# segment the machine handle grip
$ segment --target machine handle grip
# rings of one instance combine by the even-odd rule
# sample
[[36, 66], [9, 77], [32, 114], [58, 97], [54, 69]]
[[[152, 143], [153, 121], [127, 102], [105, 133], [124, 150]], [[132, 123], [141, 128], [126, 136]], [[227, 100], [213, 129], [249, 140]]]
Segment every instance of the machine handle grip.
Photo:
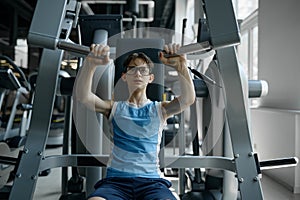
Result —
[[85, 56], [89, 54], [90, 52], [90, 47], [82, 45], [80, 45], [78, 44], [65, 41], [58, 41], [57, 44], [57, 48], [68, 51], [78, 54], [81, 56]]
[[285, 167], [293, 167], [298, 165], [299, 159], [296, 157], [288, 157], [286, 158], [280, 158], [267, 160], [261, 161], [260, 162], [259, 161], [261, 170], [272, 169], [280, 168]]

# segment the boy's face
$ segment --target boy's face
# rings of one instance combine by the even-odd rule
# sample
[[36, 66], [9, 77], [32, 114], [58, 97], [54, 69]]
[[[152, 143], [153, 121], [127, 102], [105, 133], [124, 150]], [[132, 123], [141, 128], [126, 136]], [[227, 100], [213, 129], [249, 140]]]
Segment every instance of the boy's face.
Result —
[[135, 58], [137, 59], [132, 60], [127, 67], [127, 69], [126, 73], [123, 74], [122, 79], [127, 82], [128, 85], [130, 89], [146, 88], [146, 86], [154, 80], [154, 75], [152, 74], [151, 73], [149, 66], [146, 64], [144, 60], [140, 58]]

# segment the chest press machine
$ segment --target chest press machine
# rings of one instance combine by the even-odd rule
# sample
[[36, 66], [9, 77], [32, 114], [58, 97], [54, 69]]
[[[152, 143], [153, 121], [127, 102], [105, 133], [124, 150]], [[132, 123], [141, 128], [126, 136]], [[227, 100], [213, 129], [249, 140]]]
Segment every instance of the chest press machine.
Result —
[[[75, 166], [83, 167], [92, 166], [105, 166], [108, 160], [108, 155], [65, 155], [45, 157], [44, 152], [49, 130], [49, 126], [54, 103], [54, 98], [57, 91], [57, 87], [61, 82], [58, 77], [61, 62], [64, 50], [72, 52], [82, 56], [88, 54], [90, 48], [67, 42], [72, 28], [76, 26], [80, 8], [79, 4], [74, 0], [44, 0], [38, 1], [32, 22], [28, 38], [29, 43], [33, 45], [37, 45], [44, 48], [39, 68], [39, 75], [37, 78], [36, 95], [33, 104], [32, 119], [24, 149], [19, 153], [19, 158], [14, 160], [15, 168], [15, 179], [9, 197], [10, 200], [22, 199], [32, 199], [34, 192], [39, 172], [49, 168]], [[246, 200], [250, 200], [254, 199], [258, 200], [263, 199], [263, 195], [259, 176], [260, 172], [260, 166], [273, 165], [268, 162], [259, 162], [256, 155], [253, 151], [243, 95], [243, 91], [235, 49], [235, 47], [240, 41], [239, 32], [233, 10], [231, 0], [203, 0], [203, 4], [210, 32], [209, 48], [216, 50], [216, 58], [223, 81], [223, 87], [225, 91], [226, 105], [226, 119], [230, 135], [233, 157], [211, 156], [171, 156], [165, 157], [162, 163], [163, 167], [178, 168], [209, 168], [225, 170], [234, 173], [239, 186], [240, 197]], [[200, 88], [204, 88], [203, 82], [195, 85], [196, 90]], [[295, 159], [291, 159], [284, 164], [296, 164]], [[198, 97], [201, 97], [202, 92], [196, 91]], [[51, 15], [51, 21], [44, 22]], [[47, 84], [43, 83], [47, 79]]]

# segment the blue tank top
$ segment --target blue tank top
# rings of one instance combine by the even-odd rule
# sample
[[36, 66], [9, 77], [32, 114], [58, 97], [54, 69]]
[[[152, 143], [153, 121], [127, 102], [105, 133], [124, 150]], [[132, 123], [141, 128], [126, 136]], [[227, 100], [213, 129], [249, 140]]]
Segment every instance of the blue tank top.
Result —
[[136, 107], [125, 101], [114, 103], [109, 119], [112, 125], [113, 137], [113, 147], [107, 167], [107, 177], [136, 177], [159, 178], [160, 174], [158, 154], [160, 149], [160, 145], [162, 133], [162, 129], [164, 125], [161, 109], [161, 103], [149, 101], [141, 107]]

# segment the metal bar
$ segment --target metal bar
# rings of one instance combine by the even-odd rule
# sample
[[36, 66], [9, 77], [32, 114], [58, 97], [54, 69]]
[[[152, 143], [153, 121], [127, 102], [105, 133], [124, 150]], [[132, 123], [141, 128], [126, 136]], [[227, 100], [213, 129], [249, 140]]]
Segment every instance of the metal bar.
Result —
[[[236, 171], [235, 167], [235, 163], [233, 159], [224, 157], [216, 156], [168, 156], [164, 158], [165, 166], [161, 167], [180, 168], [195, 168], [193, 167], [202, 168], [210, 168], [226, 170], [234, 172]], [[61, 167], [74, 166], [83, 167], [106, 166], [109, 159], [109, 155], [99, 155], [77, 154], [70, 155], [60, 155], [48, 156], [42, 159], [39, 171], [41, 171], [52, 168]]]
[[[182, 111], [180, 114], [180, 119], [179, 132], [178, 137], [179, 155], [181, 156], [185, 154], [186, 139], [184, 138], [186, 137], [185, 130], [185, 111]], [[185, 182], [183, 181], [179, 181], [178, 186], [179, 195], [184, 194], [185, 190]], [[184, 180], [185, 176], [185, 168], [179, 168], [178, 172], [179, 180]], [[166, 162], [166, 160], [165, 159], [165, 163], [168, 163], [170, 162]]]
[[237, 177], [239, 182], [241, 196], [243, 200], [252, 199], [260, 200], [264, 198], [261, 189], [261, 185], [257, 171], [256, 163], [252, 147], [249, 127], [246, 113], [240, 74], [236, 56], [235, 47], [229, 47], [227, 48], [217, 50], [217, 57], [224, 84], [226, 104], [226, 117], [228, 124], [232, 144], [233, 152], [235, 159]]
[[164, 167], [177, 168], [211, 168], [217, 169], [228, 170], [234, 172], [236, 171], [235, 166], [234, 160], [230, 158], [214, 156], [169, 156], [171, 157], [166, 157], [164, 161], [166, 166]]
[[[34, 192], [40, 163], [44, 151], [49, 130], [52, 111], [54, 103], [54, 99], [56, 92], [56, 88], [58, 73], [60, 66], [60, 62], [62, 58], [63, 52], [44, 49], [41, 61], [39, 75], [37, 79], [35, 98], [33, 104], [32, 119], [24, 149], [25, 151], [20, 160], [19, 166], [11, 193], [10, 198], [11, 200], [20, 199], [32, 199]], [[47, 80], [47, 84], [45, 84], [45, 80]]]
[[64, 41], [59, 41], [57, 42], [57, 46], [60, 50], [61, 49], [75, 53], [86, 56], [87, 55], [90, 53], [90, 47], [88, 47], [86, 46], [73, 43]]
[[[62, 151], [63, 155], [69, 155], [70, 139], [72, 128], [72, 112], [73, 104], [71, 96], [67, 96], [65, 100], [66, 100], [65, 109], [65, 116], [64, 129], [63, 146]], [[68, 169], [67, 167], [63, 167], [61, 170], [61, 180], [62, 178], [61, 187], [62, 195], [66, 195], [68, 192], [67, 188], [68, 174]]]
[[208, 41], [203, 41], [205, 42], [197, 43], [193, 43], [185, 45], [182, 45], [178, 51], [174, 54], [170, 55], [171, 54], [165, 54], [165, 57], [169, 58], [171, 57], [175, 57], [181, 54], [189, 54], [197, 52], [201, 52], [206, 53], [206, 51], [211, 50], [212, 47]]
[[18, 160], [17, 158], [6, 156], [0, 156], [0, 163], [3, 164], [12, 165], [16, 165], [16, 164]]
[[41, 162], [40, 166], [39, 171], [42, 171], [48, 169], [60, 167], [66, 167], [70, 166], [75, 167], [91, 167], [95, 166], [99, 167], [102, 166], [106, 166], [107, 163], [109, 159], [109, 155], [93, 155], [83, 154], [77, 155], [79, 154], [75, 154], [71, 155], [58, 155], [45, 157]]
[[12, 108], [8, 122], [6, 129], [5, 134], [3, 139], [5, 140], [9, 138], [10, 136], [11, 138], [11, 133], [13, 126], [14, 120], [16, 116], [17, 108], [17, 104], [18, 106], [21, 94], [21, 91], [18, 89], [16, 94], [14, 102]]
[[[39, 74], [37, 78], [35, 97], [33, 103], [32, 118], [25, 146], [24, 147], [24, 152], [21, 157], [16, 173], [16, 177], [9, 198], [10, 200], [23, 199], [32, 199], [34, 193], [40, 165], [48, 136], [56, 92], [56, 88], [58, 80], [58, 76], [63, 55], [63, 50], [54, 50], [44, 49], [41, 59], [39, 69]], [[33, 43], [52, 49], [52, 44], [56, 44], [56, 39], [60, 34], [63, 28], [67, 38], [69, 36], [72, 26], [71, 19], [65, 19], [65, 10], [67, 6], [67, 0], [63, 1], [59, 0], [44, 0], [39, 2], [38, 0], [30, 30], [32, 31], [31, 39]], [[45, 24], [43, 20], [47, 19], [49, 12], [54, 12], [50, 14], [55, 16], [55, 20]], [[41, 33], [47, 33], [41, 37], [34, 37], [37, 36], [41, 36]], [[54, 13], [59, 13], [59, 16], [58, 16]], [[45, 82], [47, 79], [47, 85]]]

